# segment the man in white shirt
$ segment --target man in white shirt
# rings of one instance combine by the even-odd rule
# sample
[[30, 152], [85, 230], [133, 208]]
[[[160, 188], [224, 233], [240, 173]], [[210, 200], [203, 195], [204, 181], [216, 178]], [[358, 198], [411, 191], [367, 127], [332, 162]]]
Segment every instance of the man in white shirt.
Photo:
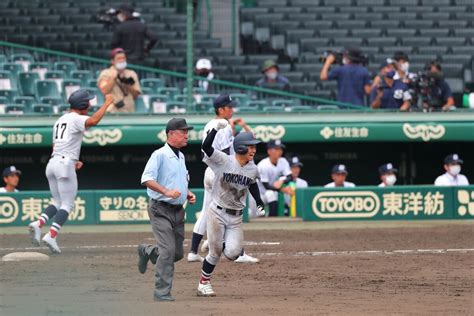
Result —
[[381, 187], [385, 187], [392, 186], [396, 183], [397, 179], [396, 174], [399, 171], [391, 164], [393, 163], [388, 163], [379, 167], [379, 172], [381, 181], [383, 181], [377, 186]]
[[447, 172], [441, 175], [436, 179], [434, 184], [437, 186], [460, 186], [469, 185], [469, 182], [465, 175], [460, 174], [461, 168], [461, 164], [463, 164], [463, 160], [459, 156], [458, 154], [449, 154], [444, 160], [444, 168]]
[[331, 177], [333, 181], [333, 182], [327, 184], [323, 187], [329, 188], [340, 187], [355, 187], [355, 183], [345, 181], [347, 177], [348, 173], [346, 166], [343, 164], [337, 164], [332, 168], [332, 172]]
[[5, 182], [5, 186], [0, 188], [0, 193], [5, 193], [18, 192], [17, 188], [19, 181], [19, 176], [21, 175], [21, 171], [17, 169], [16, 168], [16, 167], [12, 165], [4, 169], [2, 174], [4, 182]]

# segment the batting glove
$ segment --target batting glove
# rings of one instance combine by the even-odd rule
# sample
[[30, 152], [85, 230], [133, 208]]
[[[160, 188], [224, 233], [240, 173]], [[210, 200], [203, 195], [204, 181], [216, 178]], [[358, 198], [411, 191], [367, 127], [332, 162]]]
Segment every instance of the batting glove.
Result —
[[262, 217], [265, 216], [265, 211], [264, 206], [260, 205], [257, 208], [257, 215], [258, 217]]
[[225, 128], [226, 126], [227, 128], [228, 122], [224, 119], [219, 119], [216, 127], [216, 130], [220, 130]]

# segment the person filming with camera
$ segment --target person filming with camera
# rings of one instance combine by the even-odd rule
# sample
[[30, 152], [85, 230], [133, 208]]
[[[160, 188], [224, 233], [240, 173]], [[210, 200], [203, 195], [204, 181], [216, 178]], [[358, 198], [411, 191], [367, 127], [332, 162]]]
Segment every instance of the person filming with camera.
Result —
[[327, 56], [320, 74], [320, 79], [324, 81], [327, 80], [337, 80], [338, 88], [338, 93], [337, 100], [341, 102], [350, 103], [356, 105], [365, 106], [364, 96], [371, 93], [370, 76], [368, 70], [363, 65], [366, 61], [366, 60], [359, 48], [351, 47], [353, 48], [346, 48], [342, 54], [342, 65], [334, 67], [330, 70], [331, 66], [337, 59], [337, 53], [332, 53]]
[[453, 96], [449, 85], [444, 79], [441, 64], [436, 60], [430, 61], [432, 62], [427, 63], [425, 68], [426, 74], [426, 80], [429, 82], [428, 87], [427, 95], [423, 101], [423, 108], [432, 111], [447, 111], [456, 109]]
[[138, 77], [135, 71], [127, 69], [127, 60], [125, 52], [122, 48], [117, 48], [112, 50], [111, 55], [111, 66], [101, 72], [97, 81], [98, 83], [98, 87], [104, 95], [111, 94], [114, 98], [114, 106], [110, 106], [106, 111], [113, 113], [130, 113], [135, 112], [135, 100], [141, 93], [141, 89]]
[[398, 109], [402, 111], [405, 111], [410, 109], [412, 97], [409, 91], [409, 87], [400, 79], [395, 79], [396, 71], [397, 67], [393, 60], [388, 59], [382, 63], [379, 74], [373, 81], [372, 89], [370, 97], [371, 102], [370, 106], [375, 109], [381, 108], [386, 109]]

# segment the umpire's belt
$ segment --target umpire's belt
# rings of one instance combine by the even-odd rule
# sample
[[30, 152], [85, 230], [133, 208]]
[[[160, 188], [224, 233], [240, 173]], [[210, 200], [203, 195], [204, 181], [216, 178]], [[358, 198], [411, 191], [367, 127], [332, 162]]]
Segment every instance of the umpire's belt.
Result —
[[183, 208], [183, 205], [181, 204], [172, 204], [162, 201], [154, 199], [152, 199], [150, 200], [154, 203], [158, 203], [164, 206], [172, 209], [179, 210]]
[[223, 210], [228, 214], [236, 216], [239, 216], [243, 214], [243, 209], [241, 210], [227, 209], [222, 207], [218, 205], [216, 205], [217, 209], [222, 210]]

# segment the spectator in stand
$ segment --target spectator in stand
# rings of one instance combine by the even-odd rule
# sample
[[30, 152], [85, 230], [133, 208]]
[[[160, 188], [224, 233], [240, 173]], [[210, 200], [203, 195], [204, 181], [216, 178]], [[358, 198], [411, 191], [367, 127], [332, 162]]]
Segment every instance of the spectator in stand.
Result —
[[141, 93], [140, 83], [137, 75], [134, 70], [127, 69], [127, 57], [124, 50], [120, 48], [115, 48], [111, 54], [111, 67], [106, 69], [101, 72], [97, 81], [99, 88], [104, 95], [111, 94], [114, 98], [114, 106], [110, 106], [106, 111], [113, 113], [119, 113], [117, 112], [128, 113], [135, 112], [135, 100]]
[[365, 105], [364, 96], [371, 93], [370, 76], [368, 71], [362, 64], [365, 58], [359, 48], [346, 48], [343, 53], [343, 65], [336, 66], [329, 71], [332, 64], [336, 61], [336, 57], [334, 54], [330, 54], [326, 59], [320, 74], [320, 79], [324, 81], [327, 80], [337, 80], [338, 88], [338, 92], [337, 101], [363, 106]]
[[279, 74], [279, 68], [277, 64], [274, 60], [266, 60], [263, 64], [261, 71], [265, 75], [256, 82], [256, 86], [264, 88], [284, 90], [288, 91], [290, 86], [289, 80], [285, 77]]
[[[146, 25], [141, 21], [133, 16], [134, 9], [131, 5], [123, 4], [119, 6], [117, 13], [117, 18], [121, 23], [116, 28], [113, 35], [111, 46], [112, 49], [121, 47], [120, 48], [124, 49], [128, 57], [128, 61], [132, 64], [141, 64], [145, 58], [156, 43], [157, 39], [156, 35], [152, 33]], [[148, 39], [148, 43], [145, 48], [145, 39]]]
[[372, 91], [370, 97], [371, 103], [371, 107], [375, 109], [379, 108], [386, 109], [398, 109], [402, 111], [410, 109], [412, 96], [410, 94], [408, 85], [398, 79], [394, 79], [396, 72], [391, 59], [388, 59], [382, 63], [379, 75], [373, 80]]
[[21, 171], [15, 168], [17, 167], [14, 166], [10, 166], [4, 169], [2, 174], [5, 185], [4, 187], [0, 187], [0, 193], [4, 193], [19, 192], [17, 189], [21, 173]]
[[393, 60], [395, 61], [394, 65], [394, 69], [396, 73], [394, 77], [395, 80], [401, 80], [406, 83], [408, 79], [409, 75], [409, 58], [407, 54], [402, 51], [399, 51], [394, 53]]
[[195, 71], [197, 76], [202, 77], [203, 77], [203, 79], [197, 81], [198, 87], [203, 89], [206, 93], [208, 91], [209, 87], [209, 80], [211, 80], [215, 77], [213, 72], [212, 71], [212, 64], [210, 60], [208, 59], [202, 58], [197, 61]]
[[429, 83], [429, 94], [427, 100], [423, 100], [423, 107], [430, 110], [438, 110], [447, 111], [456, 109], [454, 104], [454, 100], [449, 84], [445, 81], [443, 76], [441, 64], [436, 60], [434, 60], [426, 64], [425, 70], [427, 71], [427, 79]]
[[333, 182], [327, 184], [323, 187], [329, 188], [340, 187], [355, 187], [355, 184], [351, 182], [345, 181], [347, 177], [348, 173], [346, 166], [343, 164], [336, 164], [332, 169], [331, 177], [333, 181]]

